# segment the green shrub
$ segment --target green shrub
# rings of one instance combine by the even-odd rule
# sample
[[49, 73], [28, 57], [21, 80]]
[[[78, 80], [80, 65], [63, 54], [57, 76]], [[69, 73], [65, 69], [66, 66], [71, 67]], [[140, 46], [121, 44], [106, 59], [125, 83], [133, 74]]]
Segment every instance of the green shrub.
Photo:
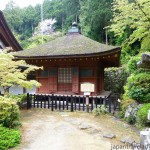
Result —
[[150, 103], [146, 104], [144, 104], [139, 110], [137, 113], [137, 119], [136, 117], [137, 126], [139, 127], [150, 126], [150, 121], [148, 121], [148, 110], [150, 110]]
[[9, 129], [5, 127], [0, 126], [0, 150], [8, 150], [6, 149], [14, 147], [20, 143], [21, 135], [20, 136], [20, 131], [15, 129]]
[[121, 67], [119, 68], [106, 68], [104, 74], [105, 75], [104, 82], [104, 88], [107, 92], [108, 89], [108, 91], [112, 91], [113, 93], [117, 93], [121, 94], [125, 92], [124, 91], [123, 86], [125, 85], [128, 75], [128, 74], [125, 68]]
[[11, 95], [12, 94], [10, 94], [6, 97], [13, 99], [15, 99], [17, 101], [17, 105], [18, 104], [20, 109], [24, 108], [24, 104], [27, 100], [27, 94]]
[[136, 120], [136, 118], [134, 116], [130, 115], [129, 117], [125, 118], [126, 122], [130, 124], [135, 124]]
[[22, 95], [18, 95], [19, 100], [17, 104], [18, 104], [20, 109], [25, 108], [27, 107], [23, 104], [27, 102], [27, 94], [20, 94]]
[[122, 110], [120, 111], [116, 111], [114, 114], [114, 115], [116, 118], [120, 118], [120, 119], [124, 118], [125, 113], [126, 112]]
[[100, 106], [97, 108], [95, 108], [92, 112], [95, 114], [93, 115], [99, 116], [99, 115], [108, 113], [108, 111], [106, 107], [104, 106], [106, 105], [102, 105]]
[[17, 125], [18, 125], [19, 115], [19, 109], [17, 103], [16, 105], [16, 101], [10, 98], [8, 98], [0, 96], [0, 124], [4, 125], [3, 126], [11, 128]]
[[150, 101], [150, 72], [143, 72], [145, 73], [133, 74], [128, 78], [128, 81], [125, 87], [125, 89], [126, 93], [124, 93], [130, 97], [130, 98], [134, 99], [140, 103], [146, 103]]
[[135, 72], [137, 69], [137, 62], [139, 62], [141, 58], [139, 57], [133, 57], [129, 60], [128, 65], [128, 71], [131, 73]]

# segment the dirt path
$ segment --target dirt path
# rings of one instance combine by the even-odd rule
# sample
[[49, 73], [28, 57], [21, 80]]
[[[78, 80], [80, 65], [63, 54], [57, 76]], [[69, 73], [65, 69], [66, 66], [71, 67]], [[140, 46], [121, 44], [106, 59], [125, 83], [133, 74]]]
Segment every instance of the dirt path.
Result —
[[[46, 109], [34, 109], [30, 110], [21, 112], [22, 120], [22, 143], [18, 147], [12, 150], [109, 150], [114, 146], [112, 145], [123, 144], [119, 142], [122, 137], [126, 136], [134, 138], [137, 142], [139, 140], [139, 136], [137, 135], [135, 131], [131, 130], [132, 129], [122, 122], [115, 120], [112, 116], [99, 117], [95, 117], [91, 114], [83, 112], [72, 112], [74, 113], [66, 112], [52, 112]], [[103, 135], [108, 133], [114, 133], [116, 136], [116, 138], [110, 140], [110, 139], [103, 138]]]

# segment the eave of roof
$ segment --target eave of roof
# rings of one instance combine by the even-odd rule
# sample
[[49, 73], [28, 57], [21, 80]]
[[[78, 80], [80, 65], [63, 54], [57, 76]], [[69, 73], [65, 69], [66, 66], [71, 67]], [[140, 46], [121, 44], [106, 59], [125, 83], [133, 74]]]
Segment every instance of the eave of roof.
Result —
[[4, 39], [4, 40], [8, 42], [9, 46], [13, 48], [13, 51], [18, 51], [22, 50], [22, 48], [19, 43], [18, 43], [16, 39], [12, 33], [9, 27], [3, 14], [1, 10], [0, 11], [0, 24], [1, 32], [0, 32], [2, 35]]
[[91, 39], [80, 34], [76, 33], [77, 34], [69, 34], [62, 37], [56, 39], [45, 44], [41, 45], [37, 47], [22, 51], [13, 54], [16, 56], [16, 57], [25, 59], [36, 58], [57, 58], [76, 57], [82, 57], [80, 56], [87, 57], [101, 55], [106, 55], [112, 53], [120, 53], [120, 47], [112, 46], [104, 44], [102, 44]]

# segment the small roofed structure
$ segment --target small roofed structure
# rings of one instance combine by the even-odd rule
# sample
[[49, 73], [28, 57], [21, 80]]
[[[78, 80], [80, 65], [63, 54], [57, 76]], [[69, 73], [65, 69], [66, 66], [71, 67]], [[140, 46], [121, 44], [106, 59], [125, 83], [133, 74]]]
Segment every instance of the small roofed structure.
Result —
[[0, 49], [5, 49], [7, 47], [11, 47], [13, 51], [18, 51], [22, 50], [22, 48], [15, 38], [10, 29], [6, 21], [2, 11], [0, 9]]
[[120, 54], [121, 50], [120, 47], [113, 46], [102, 44], [80, 34], [80, 30], [78, 28], [76, 23], [73, 23], [72, 28], [68, 30], [68, 34], [65, 35], [47, 43], [30, 49], [18, 52], [14, 54], [17, 59], [24, 59], [28, 63], [39, 66], [43, 66], [45, 70], [38, 71], [36, 74], [36, 79], [43, 85], [39, 88], [37, 88], [36, 93], [44, 93], [49, 94], [47, 93], [62, 94], [74, 94], [81, 95], [85, 92], [90, 92], [91, 95], [98, 95], [104, 91], [104, 67], [118, 67], [120, 64]]

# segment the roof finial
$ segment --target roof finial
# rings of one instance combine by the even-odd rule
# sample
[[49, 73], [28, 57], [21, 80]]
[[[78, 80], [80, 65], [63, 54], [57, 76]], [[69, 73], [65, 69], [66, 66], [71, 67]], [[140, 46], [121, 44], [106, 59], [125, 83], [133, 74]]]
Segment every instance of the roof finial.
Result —
[[77, 25], [78, 27], [77, 22], [73, 22], [72, 25], [73, 27], [77, 27]]
[[80, 33], [80, 31], [78, 27], [77, 22], [73, 22], [72, 24], [72, 28], [68, 30], [68, 33]]

